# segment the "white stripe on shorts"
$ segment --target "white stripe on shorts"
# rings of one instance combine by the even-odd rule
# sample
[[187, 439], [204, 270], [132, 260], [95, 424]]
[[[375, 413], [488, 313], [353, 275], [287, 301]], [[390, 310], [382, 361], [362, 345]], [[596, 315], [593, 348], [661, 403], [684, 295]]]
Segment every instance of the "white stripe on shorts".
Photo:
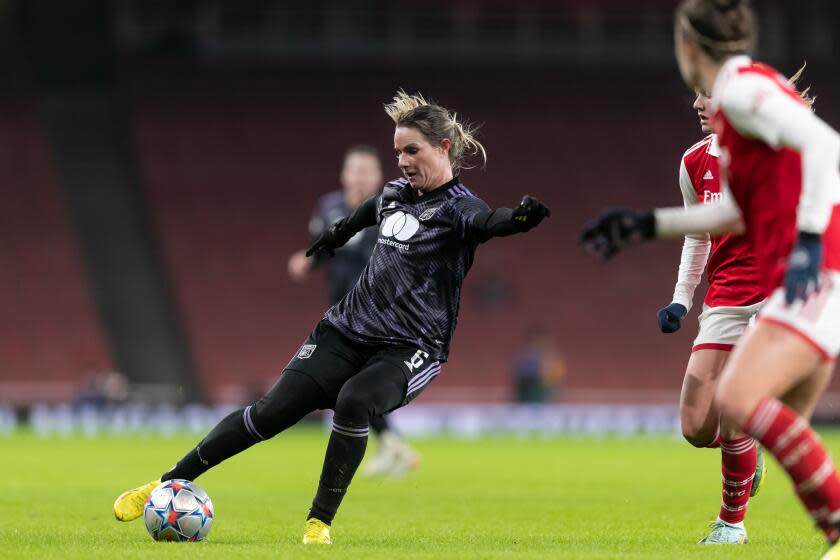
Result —
[[414, 387], [422, 383], [431, 372], [436, 369], [438, 371], [440, 370], [440, 366], [439, 362], [434, 362], [425, 369], [413, 377], [409, 380], [407, 392], [411, 392]]
[[425, 370], [413, 378], [411, 380], [408, 385], [406, 396], [407, 396], [423, 388], [441, 371], [440, 363], [436, 362], [431, 365]]

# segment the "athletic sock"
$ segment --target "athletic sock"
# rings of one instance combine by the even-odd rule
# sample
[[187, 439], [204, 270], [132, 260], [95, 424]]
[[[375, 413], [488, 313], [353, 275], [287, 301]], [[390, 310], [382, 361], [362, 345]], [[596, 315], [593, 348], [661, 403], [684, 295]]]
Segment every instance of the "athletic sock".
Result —
[[722, 501], [719, 518], [729, 524], [738, 524], [744, 520], [757, 461], [757, 450], [754, 440], [748, 436], [731, 440], [722, 440], [720, 445], [722, 461]]
[[316, 518], [330, 526], [353, 477], [364, 456], [368, 437], [369, 428], [334, 417], [333, 424], [333, 429], [329, 439], [323, 468], [316, 495], [309, 513], [308, 518]]
[[752, 413], [746, 423], [746, 431], [764, 445], [774, 456], [792, 480], [797, 494], [816, 523], [823, 531], [828, 539], [833, 542], [837, 539], [837, 530], [835, 525], [840, 517], [840, 479], [832, 461], [818, 437], [806, 420], [776, 399], [769, 398], [762, 401]]
[[264, 439], [255, 428], [251, 415], [252, 406], [248, 406], [232, 413], [219, 422], [201, 442], [184, 456], [172, 469], [162, 475], [161, 480], [180, 479], [193, 480], [211, 468], [228, 458], [241, 452]]

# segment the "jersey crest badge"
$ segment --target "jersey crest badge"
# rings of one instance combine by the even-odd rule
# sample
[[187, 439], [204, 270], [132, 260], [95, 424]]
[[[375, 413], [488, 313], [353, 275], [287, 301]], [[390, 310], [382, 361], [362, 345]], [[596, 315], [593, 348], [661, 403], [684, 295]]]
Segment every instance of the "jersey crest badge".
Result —
[[428, 220], [432, 218], [438, 209], [438, 207], [434, 207], [436, 208], [431, 208], [424, 211], [419, 217], [419, 221], [423, 222]]
[[302, 346], [297, 356], [300, 359], [307, 359], [311, 357], [318, 345], [311, 344], [307, 344]]

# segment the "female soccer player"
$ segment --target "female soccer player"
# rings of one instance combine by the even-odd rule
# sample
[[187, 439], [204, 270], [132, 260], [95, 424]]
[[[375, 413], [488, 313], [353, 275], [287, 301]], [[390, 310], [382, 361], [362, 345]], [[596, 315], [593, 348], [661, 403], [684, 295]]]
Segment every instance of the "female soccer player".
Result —
[[588, 250], [606, 259], [633, 241], [687, 234], [743, 232], [748, 240], [765, 286], [772, 291], [755, 327], [742, 338], [727, 363], [715, 394], [722, 417], [755, 439], [774, 455], [791, 479], [798, 496], [832, 547], [823, 558], [840, 559], [837, 542], [840, 519], [840, 477], [827, 451], [806, 420], [827, 383], [840, 348], [840, 182], [840, 136], [807, 108], [798, 95], [777, 72], [747, 56], [756, 36], [755, 16], [744, 0], [683, 0], [677, 9], [675, 27], [676, 56], [683, 80], [694, 90], [712, 94], [714, 127], [720, 142], [723, 199], [716, 207], [668, 208], [645, 212], [623, 209], [609, 210], [585, 227], [580, 240]]
[[[705, 269], [710, 282], [699, 318], [700, 326], [685, 373], [680, 401], [681, 426], [685, 439], [698, 448], [720, 448], [722, 463], [722, 502], [718, 516], [709, 535], [701, 540], [700, 544], [742, 544], [748, 541], [744, 521], [748, 500], [757, 493], [763, 483], [765, 470], [764, 463], [753, 440], [725, 421], [721, 421], [714, 394], [723, 366], [734, 346], [766, 297], [766, 291], [747, 241], [743, 236], [727, 235], [712, 238], [706, 233], [686, 236], [672, 303], [659, 311], [657, 317], [661, 331], [665, 333], [676, 332], [692, 304], [695, 290]], [[679, 171], [679, 183], [686, 207], [702, 204], [710, 205], [720, 202], [719, 145], [709, 123], [711, 100], [699, 92], [692, 106], [699, 115], [701, 129], [707, 136], [686, 151], [682, 158]]]
[[[335, 413], [318, 489], [304, 528], [304, 543], [330, 544], [329, 528], [365, 451], [370, 418], [408, 404], [438, 375], [447, 356], [458, 313], [462, 281], [471, 266], [477, 246], [493, 237], [531, 230], [550, 214], [548, 208], [534, 198], [526, 195], [515, 209], [501, 208], [492, 210], [459, 181], [458, 174], [466, 156], [485, 152], [470, 126], [455, 119], [455, 114], [418, 96], [399, 92], [385, 110], [395, 123], [394, 145], [403, 177], [386, 184], [381, 195], [367, 199], [351, 215], [334, 223], [307, 251], [307, 256], [341, 247], [360, 230], [378, 224], [378, 243], [359, 282], [339, 303], [329, 309], [266, 395], [251, 405], [229, 415], [160, 479], [194, 479], [224, 460], [296, 424], [305, 415], [317, 409], [333, 409]], [[159, 480], [123, 493], [114, 504], [115, 517], [126, 522], [140, 516], [148, 496]]]
[[[331, 192], [320, 198], [309, 222], [310, 235], [314, 242], [333, 222], [349, 215], [365, 200], [380, 193], [383, 182], [380, 158], [375, 148], [365, 145], [354, 145], [346, 151], [340, 176], [341, 190]], [[330, 258], [310, 258], [305, 255], [305, 248], [295, 252], [288, 261], [288, 269], [291, 279], [300, 282], [305, 281], [316, 266], [326, 265], [327, 271], [329, 306], [337, 304], [354, 286], [363, 272], [377, 243], [378, 231], [373, 228], [367, 228], [353, 237]], [[386, 476], [400, 478], [419, 464], [419, 455], [392, 426], [385, 414], [370, 418], [370, 427], [378, 439], [377, 453], [367, 461], [362, 473], [368, 476]]]

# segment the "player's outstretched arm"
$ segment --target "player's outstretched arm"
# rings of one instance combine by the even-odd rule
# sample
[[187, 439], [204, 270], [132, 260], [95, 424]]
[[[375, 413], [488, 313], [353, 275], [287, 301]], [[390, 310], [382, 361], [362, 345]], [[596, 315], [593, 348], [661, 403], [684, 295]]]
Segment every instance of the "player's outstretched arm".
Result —
[[605, 260], [610, 258], [628, 246], [652, 239], [673, 237], [691, 234], [709, 233], [715, 235], [726, 233], [742, 233], [744, 227], [740, 210], [733, 200], [731, 195], [726, 188], [721, 202], [716, 205], [699, 205], [688, 208], [679, 207], [661, 208], [651, 211], [642, 211], [626, 208], [612, 208], [605, 211], [599, 216], [585, 224], [579, 237], [579, 243], [586, 252]]
[[472, 229], [483, 239], [513, 235], [513, 234], [528, 231], [535, 227], [544, 219], [550, 216], [550, 209], [533, 196], [526, 195], [515, 208], [497, 208], [493, 210], [487, 210], [477, 213], [472, 219]]
[[656, 226], [653, 211], [642, 212], [627, 208], [611, 208], [604, 211], [596, 218], [584, 224], [578, 242], [587, 253], [594, 255], [603, 260], [607, 260], [629, 245], [652, 239], [656, 236]]
[[376, 224], [377, 204], [380, 194], [367, 199], [350, 215], [335, 222], [320, 235], [306, 251], [305, 256], [310, 257], [320, 252], [325, 252], [333, 256], [334, 249], [341, 247], [360, 230]]

